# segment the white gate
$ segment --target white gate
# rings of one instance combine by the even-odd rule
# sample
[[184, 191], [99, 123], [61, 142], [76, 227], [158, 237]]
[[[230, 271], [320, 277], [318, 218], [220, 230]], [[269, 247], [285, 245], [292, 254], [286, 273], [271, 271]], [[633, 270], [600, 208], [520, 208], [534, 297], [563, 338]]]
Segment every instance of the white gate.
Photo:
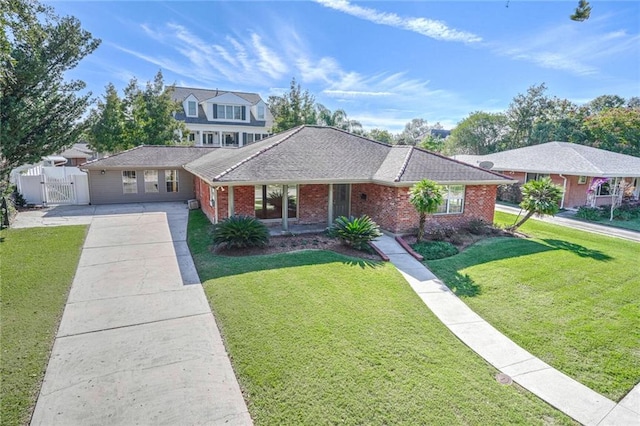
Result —
[[44, 178], [44, 190], [45, 202], [48, 204], [76, 204], [76, 193], [74, 183], [70, 177], [57, 179], [42, 175]]
[[39, 176], [25, 173], [18, 176], [17, 180], [18, 190], [29, 204], [42, 205], [76, 204], [81, 205], [90, 203], [88, 184], [88, 175], [76, 168], [56, 167], [41, 167]]

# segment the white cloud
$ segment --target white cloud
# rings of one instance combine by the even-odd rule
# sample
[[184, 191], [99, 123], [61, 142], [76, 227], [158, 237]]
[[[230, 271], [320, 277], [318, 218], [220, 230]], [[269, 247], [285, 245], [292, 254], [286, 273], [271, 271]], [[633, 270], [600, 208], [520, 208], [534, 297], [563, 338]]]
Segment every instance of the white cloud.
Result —
[[458, 30], [448, 27], [445, 22], [419, 17], [401, 17], [395, 13], [381, 12], [377, 10], [352, 4], [347, 0], [315, 0], [319, 3], [324, 6], [377, 24], [389, 26], [410, 31], [438, 40], [471, 43], [483, 41], [481, 37], [472, 33]]

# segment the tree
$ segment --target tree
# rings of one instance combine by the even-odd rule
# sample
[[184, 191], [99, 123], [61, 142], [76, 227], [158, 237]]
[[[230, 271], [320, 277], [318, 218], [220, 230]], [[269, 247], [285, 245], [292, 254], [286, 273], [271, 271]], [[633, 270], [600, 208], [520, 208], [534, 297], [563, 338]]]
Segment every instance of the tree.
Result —
[[426, 220], [426, 215], [436, 212], [439, 206], [443, 203], [444, 199], [442, 191], [442, 187], [433, 181], [427, 179], [423, 179], [412, 186], [409, 192], [409, 200], [419, 214], [419, 223], [417, 237], [417, 242], [421, 241], [424, 235], [424, 227]]
[[440, 136], [436, 136], [431, 133], [429, 133], [422, 139], [418, 145], [419, 147], [430, 151], [437, 152], [443, 152], [444, 141], [445, 139]]
[[106, 88], [106, 92], [102, 101], [98, 101], [97, 110], [93, 110], [89, 118], [90, 126], [87, 136], [90, 146], [94, 149], [105, 152], [117, 152], [126, 149], [127, 144], [125, 141], [125, 122], [124, 107], [122, 101], [118, 95], [117, 90], [113, 84], [109, 83]]
[[404, 129], [398, 137], [397, 142], [400, 145], [412, 145], [414, 146], [420, 143], [420, 141], [430, 132], [430, 128], [426, 120], [419, 118], [415, 118], [406, 124]]
[[561, 187], [552, 183], [551, 178], [544, 178], [539, 180], [532, 180], [524, 184], [521, 188], [523, 198], [520, 207], [527, 212], [523, 218], [512, 226], [507, 229], [510, 231], [514, 231], [527, 221], [532, 216], [536, 214], [540, 216], [547, 215], [555, 215], [559, 209], [559, 203], [562, 198], [563, 191]]
[[375, 128], [366, 133], [366, 137], [378, 141], [389, 144], [392, 144], [394, 140], [394, 136], [387, 130], [379, 129]]
[[356, 120], [350, 120], [348, 117], [346, 112], [342, 109], [338, 109], [333, 112], [321, 104], [317, 104], [316, 108], [317, 110], [317, 115], [318, 125], [338, 128], [356, 134], [362, 134], [363, 131], [361, 123]]
[[586, 118], [583, 124], [587, 137], [584, 143], [591, 146], [619, 153], [636, 156], [640, 157], [640, 109], [620, 108], [612, 108]]
[[90, 130], [87, 135], [92, 148], [102, 152], [117, 152], [140, 145], [172, 145], [181, 142], [187, 131], [185, 124], [173, 118], [173, 113], [182, 105], [172, 100], [171, 93], [174, 86], [165, 86], [162, 73], [159, 71], [152, 82], [148, 82], [144, 90], [140, 89], [136, 78], [132, 79], [124, 90], [124, 99], [120, 98], [112, 83], [107, 86], [103, 101], [99, 102], [97, 110], [90, 116]]
[[543, 83], [538, 86], [534, 85], [528, 88], [526, 94], [518, 94], [513, 100], [506, 113], [509, 129], [509, 134], [506, 140], [506, 145], [500, 150], [517, 148], [530, 145], [531, 143], [530, 139], [536, 123], [542, 120], [546, 120], [552, 106], [550, 99], [545, 94], [547, 86]]
[[580, 143], [584, 141], [586, 136], [582, 128], [582, 123], [587, 113], [588, 109], [585, 107], [580, 108], [569, 100], [555, 97], [549, 100], [547, 109], [545, 109], [544, 114], [535, 121], [529, 140], [529, 145], [545, 143], [552, 141], [562, 141]]
[[463, 120], [453, 129], [449, 138], [448, 149], [455, 151], [450, 154], [462, 154], [485, 155], [499, 151], [508, 132], [506, 115], [499, 113], [489, 113], [481, 111], [476, 111]]
[[314, 97], [306, 90], [302, 91], [300, 86], [294, 78], [291, 82], [289, 91], [281, 96], [270, 96], [268, 99], [269, 108], [274, 118], [274, 124], [271, 130], [275, 133], [281, 132], [305, 124], [311, 124], [315, 125], [317, 122], [317, 117]]
[[619, 108], [625, 106], [625, 99], [617, 95], [601, 95], [592, 100], [588, 102], [586, 106], [591, 114], [598, 114], [608, 109], [615, 108]]
[[578, 6], [576, 8], [574, 14], [570, 15], [570, 19], [576, 21], [581, 22], [589, 19], [591, 11], [591, 7], [588, 1], [584, 0], [579, 0]]
[[76, 67], [81, 60], [97, 48], [101, 41], [81, 28], [80, 22], [74, 17], [57, 17], [52, 9], [35, 1], [14, 0], [9, 2], [3, 2], [1, 19], [4, 30], [0, 34], [0, 124], [0, 139], [2, 143], [0, 154], [0, 186], [6, 186], [10, 171], [21, 164], [38, 162], [43, 156], [50, 155], [77, 141], [84, 128], [80, 120], [90, 103], [91, 92], [83, 95], [78, 94], [85, 86], [84, 82], [77, 80], [65, 81], [65, 73]]

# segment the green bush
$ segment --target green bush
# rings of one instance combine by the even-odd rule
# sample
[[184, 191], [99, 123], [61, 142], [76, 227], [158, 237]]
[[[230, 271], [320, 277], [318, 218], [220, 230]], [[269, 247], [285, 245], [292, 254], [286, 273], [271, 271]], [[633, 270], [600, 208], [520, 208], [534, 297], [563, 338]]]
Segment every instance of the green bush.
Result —
[[369, 216], [365, 215], [357, 218], [341, 216], [336, 219], [333, 224], [328, 230], [329, 236], [340, 239], [344, 243], [358, 250], [369, 251], [370, 248], [368, 243], [373, 240], [382, 235], [378, 226]]
[[425, 260], [431, 260], [440, 259], [452, 256], [458, 254], [459, 250], [452, 244], [448, 242], [440, 241], [432, 241], [430, 242], [422, 242], [413, 244], [412, 247], [416, 252], [423, 256]]
[[213, 231], [213, 241], [215, 245], [223, 244], [228, 248], [262, 247], [268, 244], [269, 238], [269, 232], [266, 226], [254, 217], [237, 215], [239, 216], [233, 216], [225, 220], [214, 226]]
[[593, 207], [581, 206], [576, 213], [576, 217], [587, 220], [593, 221], [597, 221], [601, 216], [601, 211], [598, 207]]

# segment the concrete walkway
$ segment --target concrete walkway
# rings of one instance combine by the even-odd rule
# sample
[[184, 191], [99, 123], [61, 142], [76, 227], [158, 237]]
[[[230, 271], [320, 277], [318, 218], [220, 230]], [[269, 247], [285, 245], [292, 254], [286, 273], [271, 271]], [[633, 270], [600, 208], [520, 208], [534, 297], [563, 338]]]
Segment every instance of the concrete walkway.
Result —
[[15, 226], [90, 223], [89, 229], [32, 419], [31, 425], [57, 425], [211, 424], [248, 425], [252, 422], [186, 244], [187, 207], [181, 203], [155, 203], [111, 206], [58, 208], [19, 217]]
[[[529, 220], [541, 220], [550, 223], [573, 228], [579, 230], [633, 241], [640, 242], [640, 232], [587, 222], [571, 218], [571, 217], [555, 215], [557, 216], [548, 216], [538, 217], [534, 216]], [[500, 211], [517, 215], [521, 212], [520, 208], [509, 206], [496, 204], [496, 211]]]
[[640, 425], [640, 385], [636, 386], [621, 402], [617, 404], [556, 370], [520, 347], [490, 325], [474, 312], [454, 294], [432, 273], [420, 262], [407, 253], [392, 237], [385, 235], [375, 241], [375, 245], [387, 255], [421, 299], [448, 328], [463, 342], [488, 362], [519, 384], [550, 404], [584, 425]]

